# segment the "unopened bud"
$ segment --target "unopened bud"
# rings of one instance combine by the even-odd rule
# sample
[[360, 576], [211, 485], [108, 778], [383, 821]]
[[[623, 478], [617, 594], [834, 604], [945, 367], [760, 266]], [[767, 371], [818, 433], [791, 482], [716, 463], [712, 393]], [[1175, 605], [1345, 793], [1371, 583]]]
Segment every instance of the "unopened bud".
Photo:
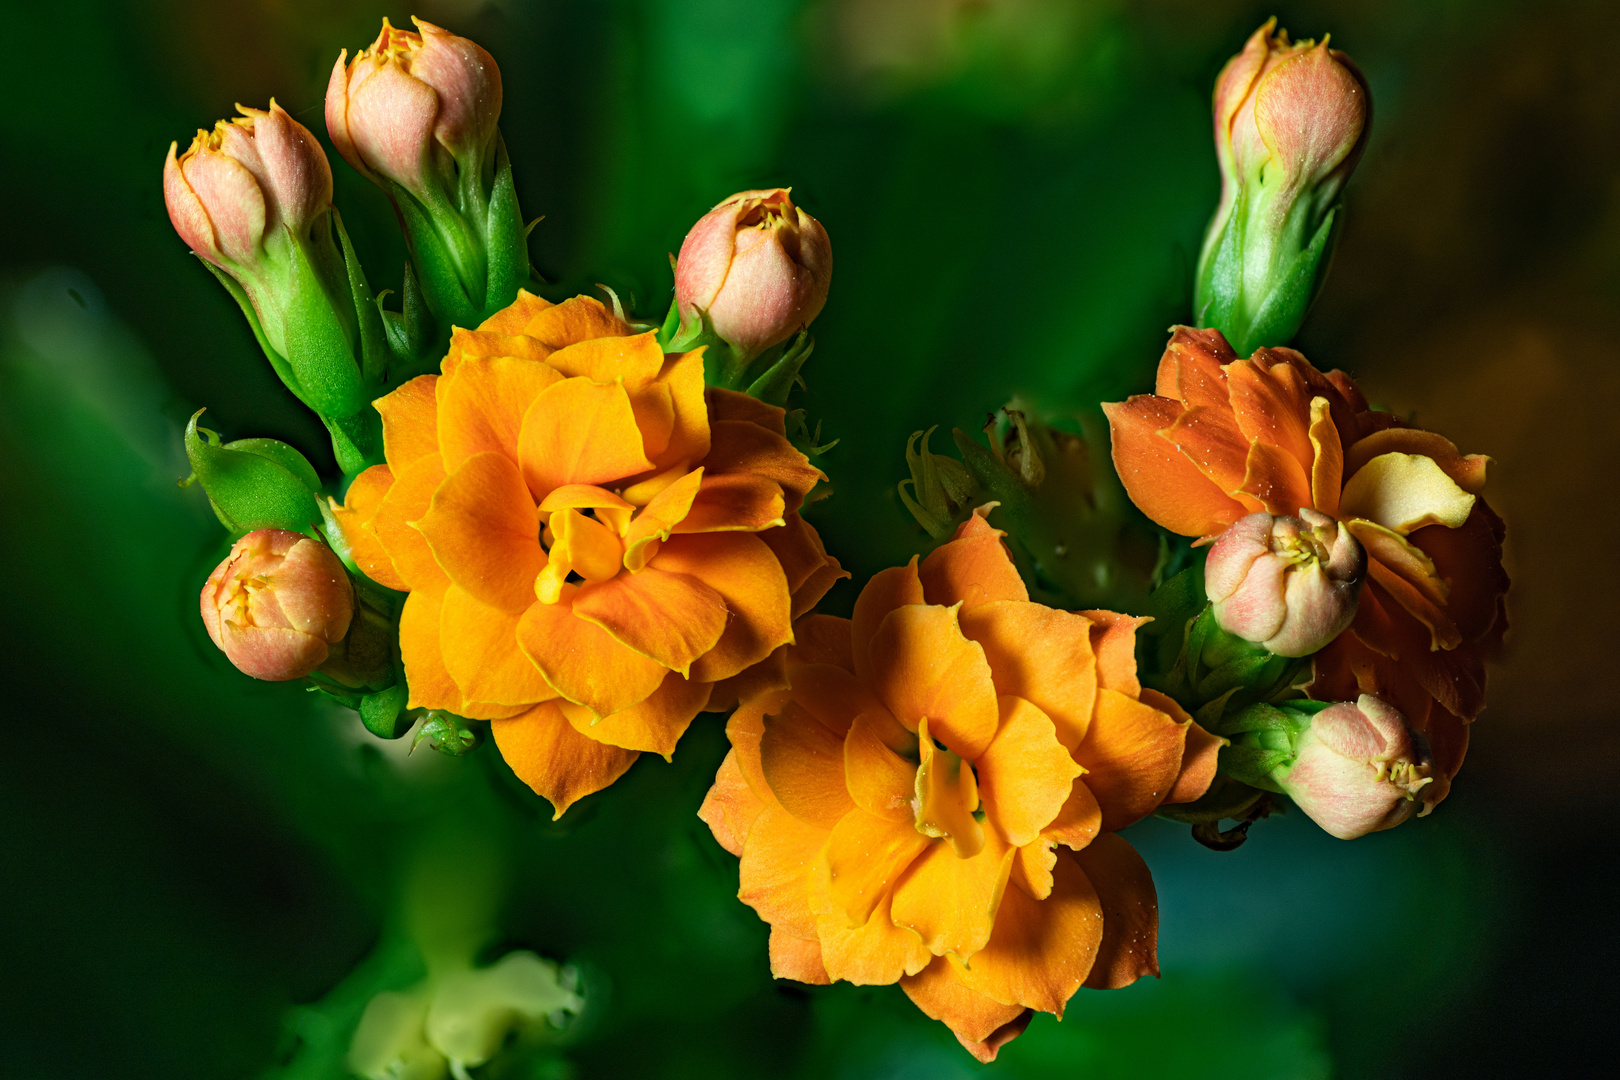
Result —
[[288, 530], [260, 529], [238, 540], [225, 560], [211, 574], [201, 593], [201, 615], [210, 637], [238, 669], [257, 679], [284, 681], [306, 677], [328, 659], [329, 649], [348, 633], [354, 606], [353, 586], [337, 555], [325, 544]]
[[694, 333], [704, 317], [718, 337], [746, 360], [802, 331], [819, 315], [827, 299], [832, 269], [831, 241], [820, 223], [793, 203], [786, 188], [737, 193], [719, 204], [692, 227], [682, 244], [675, 271], [676, 302], [684, 336]]
[[1309, 508], [1299, 510], [1300, 517], [1281, 517], [1262, 512], [1245, 516], [1222, 533], [1210, 549], [1205, 568], [1205, 587], [1217, 624], [1228, 633], [1260, 645], [1280, 657], [1307, 657], [1323, 648], [1347, 628], [1355, 617], [1366, 566], [1365, 551], [1343, 524]]
[[1424, 789], [1432, 784], [1430, 755], [1425, 739], [1411, 729], [1402, 713], [1377, 697], [1363, 694], [1355, 703], [1339, 702], [1315, 714], [1306, 730], [1295, 739], [1296, 755], [1292, 763], [1272, 774], [1283, 790], [1318, 826], [1344, 840], [1397, 826], [1426, 804]]

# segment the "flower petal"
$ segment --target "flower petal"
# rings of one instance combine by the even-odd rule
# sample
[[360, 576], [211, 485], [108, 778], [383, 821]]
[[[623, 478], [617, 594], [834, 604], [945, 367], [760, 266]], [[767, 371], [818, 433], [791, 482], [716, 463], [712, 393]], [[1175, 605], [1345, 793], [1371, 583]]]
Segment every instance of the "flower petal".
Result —
[[1188, 728], [1158, 709], [1113, 690], [1099, 690], [1094, 722], [1074, 756], [1086, 770], [1084, 781], [1102, 809], [1102, 829], [1107, 832], [1114, 832], [1150, 814], [1171, 794], [1180, 771]]
[[885, 711], [880, 709], [856, 715], [843, 742], [843, 780], [855, 804], [868, 813], [896, 823], [911, 824], [914, 820], [912, 802], [918, 765], [915, 748], [917, 736], [907, 731]]
[[947, 842], [932, 843], [914, 862], [894, 890], [892, 909], [894, 923], [918, 934], [929, 951], [939, 956], [949, 952], [964, 959], [972, 958], [988, 943], [1016, 852], [991, 829], [984, 836], [984, 847], [971, 858], [959, 858]]
[[946, 606], [960, 603], [966, 611], [993, 601], [1028, 601], [1028, 592], [1001, 540], [1005, 533], [990, 526], [976, 510], [958, 529], [953, 539], [937, 548], [924, 559], [918, 571], [927, 603]]
[[816, 917], [810, 908], [808, 899], [811, 875], [819, 854], [830, 838], [828, 832], [802, 822], [771, 801], [755, 820], [745, 841], [739, 867], [739, 899], [754, 909], [763, 920], [795, 936], [812, 937], [816, 934]]
[[1338, 517], [1340, 496], [1346, 465], [1341, 437], [1333, 420], [1329, 400], [1319, 396], [1311, 400], [1311, 419], [1308, 435], [1313, 451], [1310, 473], [1311, 505], [1319, 511], [1330, 516]]
[[886, 617], [871, 642], [872, 687], [894, 717], [911, 730], [927, 717], [934, 735], [964, 759], [972, 760], [982, 754], [994, 736], [999, 718], [995, 688], [983, 648], [961, 635], [955, 608], [921, 605], [896, 608]]
[[786, 437], [785, 410], [775, 405], [771, 405], [745, 393], [712, 386], [706, 393], [710, 418], [712, 422], [731, 421], [741, 421], [755, 424], [782, 437]]
[[669, 389], [673, 408], [673, 424], [667, 445], [661, 454], [654, 455], [654, 466], [661, 470], [678, 466], [690, 466], [702, 461], [709, 451], [711, 443], [709, 408], [705, 398], [702, 349], [678, 355], [666, 355], [663, 368], [656, 381]]
[[1241, 432], [1232, 413], [1228, 410], [1210, 407], [1193, 407], [1180, 414], [1172, 424], [1158, 433], [1160, 438], [1170, 443], [1208, 480], [1220, 490], [1246, 506], [1250, 503], [1237, 495], [1245, 474], [1250, 442]]
[[635, 515], [624, 535], [624, 567], [633, 572], [640, 570], [657, 550], [653, 543], [668, 540], [676, 527], [688, 515], [703, 479], [703, 470], [699, 468], [682, 476], [662, 489]]
[[1137, 673], [1135, 635], [1137, 629], [1152, 619], [1148, 617], [1131, 616], [1103, 610], [1092, 610], [1078, 613], [1092, 622], [1092, 648], [1096, 661], [1098, 686], [1136, 697], [1141, 689]]
[[830, 830], [855, 806], [845, 785], [844, 741], [841, 736], [822, 725], [796, 703], [789, 701], [775, 714], [764, 717], [765, 732], [760, 745], [761, 764], [766, 781], [783, 808], [806, 823]]
[[1055, 819], [1043, 829], [1042, 837], [1075, 850], [1085, 849], [1097, 836], [1102, 828], [1102, 810], [1083, 777], [1073, 782], [1069, 797]]
[[821, 946], [818, 941], [800, 938], [773, 927], [769, 938], [768, 953], [772, 976], [777, 979], [788, 979], [813, 985], [828, 985], [831, 981], [823, 963]]
[[436, 387], [440, 377], [432, 374], [415, 377], [373, 403], [382, 418], [384, 453], [390, 465], [396, 468], [438, 451]]
[[1054, 1014], [1061, 1020], [1066, 1004], [1092, 970], [1107, 928], [1097, 890], [1071, 854], [1059, 854], [1054, 867], [1052, 893], [1044, 900], [1037, 900], [1017, 888], [1006, 891], [988, 944], [965, 966], [956, 968], [958, 977], [969, 987], [997, 1001]]
[[601, 627], [621, 643], [685, 677], [694, 661], [714, 647], [726, 627], [728, 615], [725, 598], [694, 576], [650, 566], [639, 574], [622, 573], [607, 581], [587, 583], [580, 587], [572, 606], [576, 617]]
[[611, 312], [599, 301], [592, 297], [576, 296], [556, 305], [537, 311], [523, 330], [523, 334], [538, 341], [549, 349], [558, 350], [574, 344], [596, 338], [630, 335], [631, 327]]
[[575, 617], [572, 610], [573, 586], [565, 586], [563, 599], [557, 604], [535, 603], [523, 613], [518, 626], [518, 644], [543, 673], [548, 683], [567, 699], [591, 708], [598, 716], [609, 716], [644, 700], [660, 687], [669, 669], [617, 641], [612, 635], [593, 623]]
[[524, 611], [535, 600], [534, 581], [547, 562], [539, 542], [540, 523], [536, 506], [514, 461], [500, 454], [485, 451], [467, 458], [434, 492], [429, 509], [415, 525], [449, 580], [486, 604], [513, 613]]
[[1237, 360], [1226, 366], [1227, 387], [1236, 424], [1248, 441], [1258, 440], [1288, 456], [1303, 470], [1309, 470], [1314, 455], [1309, 435], [1311, 416], [1311, 395], [1298, 370], [1288, 363], [1275, 363], [1265, 367], [1250, 360]]
[[851, 622], [851, 652], [854, 672], [868, 685], [872, 684], [873, 671], [870, 649], [872, 640], [889, 613], [904, 605], [920, 605], [925, 603], [915, 556], [906, 566], [886, 568], [871, 577], [855, 601]]
[[510, 335], [521, 334], [532, 319], [541, 312], [553, 305], [548, 301], [520, 287], [517, 297], [512, 304], [500, 310], [480, 324], [478, 330]]
[[438, 389], [438, 439], [447, 469], [453, 471], [474, 454], [493, 451], [516, 462], [519, 452], [519, 438], [525, 413], [542, 391], [562, 381], [558, 373], [542, 361], [505, 356], [464, 358], [453, 373], [443, 378]]
[[999, 601], [961, 611], [961, 624], [964, 635], [983, 646], [998, 693], [1016, 695], [1035, 704], [1049, 716], [1056, 729], [1058, 740], [1072, 752], [1084, 737], [1090, 723], [1097, 685], [1096, 662], [1092, 650], [1093, 623], [1084, 616], [1028, 602]]
[[941, 956], [918, 974], [900, 980], [901, 987], [924, 1014], [947, 1025], [963, 1042], [987, 1040], [999, 1029], [1020, 1017], [1026, 1011], [1020, 1007], [1004, 1005], [968, 987], [959, 976], [959, 967]]
[[710, 476], [744, 474], [764, 477], [780, 485], [789, 511], [797, 510], [814, 484], [826, 478], [808, 459], [784, 437], [750, 421], [711, 421], [711, 446], [702, 463]]
[[1019, 847], [1031, 843], [1055, 818], [1068, 799], [1074, 782], [1082, 770], [1075, 764], [1068, 750], [1058, 741], [1052, 720], [1033, 704], [1021, 697], [1006, 695], [999, 697], [1000, 725], [987, 750], [973, 764], [986, 817], [1012, 846]]
[[1212, 734], [1195, 722], [1177, 702], [1158, 691], [1144, 688], [1139, 696], [1141, 701], [1166, 713], [1179, 723], [1188, 724], [1187, 734], [1180, 771], [1170, 795], [1164, 800], [1166, 804], [1177, 804], [1195, 801], [1205, 793], [1213, 781], [1217, 770], [1219, 749], [1230, 744], [1228, 739]]
[[350, 548], [350, 554], [361, 571], [377, 583], [394, 590], [407, 591], [410, 585], [399, 575], [387, 551], [375, 533], [373, 522], [382, 500], [393, 484], [393, 474], [387, 465], [375, 465], [354, 477], [346, 493], [344, 505], [329, 499], [329, 505]]
[[462, 704], [462, 693], [445, 666], [440, 650], [440, 620], [445, 587], [425, 587], [412, 590], [406, 600], [400, 616], [399, 644], [409, 690], [408, 707], [458, 711]]
[[491, 721], [491, 734], [503, 758], [521, 780], [553, 805], [555, 821], [578, 799], [605, 788], [622, 776], [639, 755], [635, 752], [614, 747], [580, 735], [566, 720], [557, 702], [545, 702], [516, 717]]
[[632, 336], [597, 336], [562, 347], [548, 356], [547, 363], [565, 377], [585, 377], [602, 384], [623, 382], [628, 389], [640, 388], [652, 382], [664, 365], [664, 354], [656, 339], [655, 330]]
[[1371, 458], [1354, 473], [1345, 484], [1340, 501], [1340, 517], [1361, 517], [1405, 535], [1426, 525], [1440, 524], [1450, 528], [1461, 528], [1472, 510], [1476, 497], [1463, 489], [1443, 471], [1433, 457], [1389, 451]]
[[530, 704], [553, 699], [557, 696], [536, 666], [518, 646], [517, 630], [521, 614], [488, 606], [462, 588], [452, 585], [445, 591], [440, 620], [440, 646], [445, 669], [468, 699], [504, 705]]
[[552, 489], [569, 484], [603, 484], [645, 472], [652, 467], [644, 453], [641, 435], [626, 391], [619, 385], [602, 386], [582, 377], [568, 379], [548, 387], [537, 396], [524, 416], [519, 442], [519, 457], [525, 478], [537, 499], [544, 499]]
[[767, 546], [755, 536], [733, 533], [670, 537], [649, 564], [649, 571], [681, 573], [698, 580], [722, 598], [728, 616], [717, 642], [692, 664], [691, 677], [705, 681], [716, 681], [731, 677], [766, 658], [774, 650], [792, 639], [790, 602], [781, 568]]
[[1291, 454], [1256, 439], [1249, 447], [1243, 480], [1237, 492], [1251, 496], [1269, 513], [1295, 517], [1300, 509], [1311, 506], [1310, 478], [1305, 468]]
[[697, 814], [710, 828], [717, 842], [732, 855], [741, 856], [747, 834], [766, 804], [753, 793], [741, 771], [735, 748], [728, 751]]
[[418, 459], [394, 473], [394, 482], [382, 499], [372, 523], [373, 530], [387, 552], [400, 577], [413, 589], [443, 586], [449, 582], [423, 536], [413, 525], [429, 511], [433, 494], [446, 478], [437, 454]]
[[828, 835], [815, 869], [815, 890], [825, 898], [833, 910], [843, 915], [848, 926], [861, 927], [914, 861], [935, 842], [919, 833], [910, 821], [893, 822], [856, 809], [846, 815]]
[[856, 716], [870, 712], [885, 712], [882, 702], [858, 679], [845, 669], [834, 664], [818, 663], [809, 664], [789, 662], [786, 672], [796, 701], [823, 725], [841, 736], [848, 730]]
[[797, 620], [794, 626], [795, 642], [787, 649], [790, 663], [801, 664], [825, 663], [840, 667], [847, 671], [854, 671], [851, 640], [852, 628], [851, 620], [818, 613]]
[[1158, 976], [1157, 945], [1158, 915], [1156, 893], [1147, 865], [1128, 842], [1112, 833], [1103, 835], [1073, 856], [1095, 889], [1102, 908], [1103, 938], [1085, 986], [1096, 989], [1118, 989], [1144, 976]]
[[1031, 843], [1020, 847], [1015, 858], [1011, 880], [1012, 885], [1038, 901], [1050, 896], [1054, 883], [1053, 874], [1057, 859], [1053, 840], [1044, 836]]
[[1133, 503], [1149, 518], [1169, 531], [1185, 536], [1213, 536], [1250, 511], [1205, 476], [1195, 464], [1157, 433], [1172, 426], [1185, 410], [1180, 402], [1160, 397], [1139, 394], [1122, 403], [1103, 404], [1111, 428], [1113, 464]]
[[607, 716], [596, 719], [588, 708], [568, 702], [561, 702], [563, 713], [578, 732], [600, 742], [630, 750], [657, 753], [669, 761], [679, 740], [695, 717], [708, 704], [709, 684], [689, 681], [672, 672], [667, 674], [659, 688], [641, 702]]
[[933, 959], [916, 934], [894, 925], [891, 918], [890, 896], [886, 893], [863, 926], [848, 928], [840, 914], [818, 917], [817, 926], [826, 973], [833, 979], [860, 985], [886, 985], [923, 970]]
[[1407, 427], [1390, 427], [1362, 438], [1349, 449], [1344, 465], [1346, 475], [1352, 475], [1376, 456], [1393, 452], [1432, 458], [1444, 473], [1466, 492], [1477, 495], [1483, 491], [1490, 458], [1478, 454], [1463, 455], [1451, 441], [1435, 433]]
[[1186, 406], [1226, 406], [1229, 401], [1225, 365], [1236, 360], [1236, 355], [1219, 330], [1201, 330], [1182, 326], [1172, 327], [1172, 335], [1157, 370], [1155, 394], [1163, 398], [1175, 399]]
[[522, 360], [543, 361], [554, 351], [541, 342], [521, 333], [509, 333], [481, 328], [477, 330], [453, 327], [447, 356], [440, 367], [444, 375], [450, 376], [465, 359], [480, 357], [505, 357]]

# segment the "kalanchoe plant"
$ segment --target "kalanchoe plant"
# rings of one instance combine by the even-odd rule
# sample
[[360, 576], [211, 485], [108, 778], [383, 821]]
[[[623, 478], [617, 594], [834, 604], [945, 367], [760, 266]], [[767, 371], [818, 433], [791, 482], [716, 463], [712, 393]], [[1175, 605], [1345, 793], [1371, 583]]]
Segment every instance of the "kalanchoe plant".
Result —
[[1325, 278], [1342, 215], [1340, 195], [1367, 142], [1371, 101], [1364, 78], [1350, 59], [1324, 41], [1290, 43], [1286, 31], [1275, 31], [1273, 18], [1252, 35], [1242, 52], [1230, 60], [1219, 77], [1214, 96], [1215, 139], [1222, 176], [1222, 197], [1207, 232], [1197, 272], [1195, 306], [1200, 326], [1219, 328], [1243, 355], [1262, 345], [1285, 345], [1296, 333]]

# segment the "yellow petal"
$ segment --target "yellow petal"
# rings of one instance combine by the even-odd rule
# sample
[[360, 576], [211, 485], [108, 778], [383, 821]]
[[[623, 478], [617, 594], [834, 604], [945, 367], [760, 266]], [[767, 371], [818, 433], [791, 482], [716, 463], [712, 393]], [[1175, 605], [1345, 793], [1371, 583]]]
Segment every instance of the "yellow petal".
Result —
[[990, 829], [980, 852], [971, 858], [959, 858], [946, 843], [932, 843], [913, 864], [894, 890], [892, 907], [894, 923], [918, 934], [929, 951], [939, 956], [949, 952], [963, 959], [971, 958], [988, 944], [1016, 851]]
[[1019, 847], [1031, 843], [1054, 820], [1070, 795], [1074, 780], [1082, 771], [1058, 739], [1051, 719], [1033, 704], [1021, 697], [1003, 696], [998, 701], [1001, 717], [999, 728], [988, 749], [974, 763], [988, 821], [996, 827], [1010, 844]]
[[470, 457], [435, 490], [428, 511], [415, 525], [449, 579], [484, 603], [509, 612], [521, 612], [534, 601], [534, 579], [547, 562], [539, 543], [539, 519], [535, 504], [514, 461], [500, 454], [483, 452]]
[[832, 908], [843, 915], [848, 926], [857, 927], [863, 924], [909, 866], [929, 847], [936, 846], [948, 851], [948, 847], [919, 834], [909, 822], [893, 822], [856, 809], [846, 814], [827, 836], [816, 870], [818, 892], [825, 896]]
[[522, 615], [486, 605], [462, 588], [452, 585], [444, 594], [440, 623], [442, 657], [446, 670], [468, 699], [506, 705], [531, 704], [556, 698], [556, 693], [547, 683], [539, 670], [517, 644], [517, 628]]
[[790, 701], [775, 714], [764, 717], [765, 732], [760, 745], [761, 767], [771, 790], [785, 810], [809, 824], [830, 830], [854, 807], [845, 783], [843, 738], [819, 723], [806, 711]]
[[631, 336], [599, 336], [560, 348], [548, 357], [547, 363], [566, 377], [582, 376], [603, 384], [621, 381], [630, 389], [639, 388], [649, 383], [658, 375], [664, 364], [664, 355], [656, 340], [656, 332], [649, 332]]
[[578, 799], [607, 787], [625, 773], [639, 754], [599, 742], [578, 733], [568, 722], [555, 702], [545, 702], [514, 718], [491, 720], [491, 734], [498, 749], [515, 774], [554, 806], [554, 821]]
[[441, 379], [438, 389], [437, 437], [447, 470], [454, 471], [471, 455], [491, 451], [517, 461], [519, 436], [526, 411], [543, 390], [562, 381], [558, 373], [542, 361], [502, 356], [464, 358], [452, 374]]
[[537, 499], [543, 500], [555, 487], [573, 484], [607, 484], [651, 469], [643, 450], [642, 438], [627, 394], [620, 385], [602, 386], [582, 377], [564, 380], [545, 389], [535, 398], [524, 417], [519, 442], [519, 457], [525, 477]]
[[1464, 490], [1441, 469], [1434, 459], [1428, 456], [1391, 452], [1376, 456], [1363, 465], [1346, 483], [1340, 499], [1340, 516], [1366, 519], [1404, 535], [1429, 524], [1440, 524], [1453, 529], [1461, 527], [1472, 510], [1476, 497]]

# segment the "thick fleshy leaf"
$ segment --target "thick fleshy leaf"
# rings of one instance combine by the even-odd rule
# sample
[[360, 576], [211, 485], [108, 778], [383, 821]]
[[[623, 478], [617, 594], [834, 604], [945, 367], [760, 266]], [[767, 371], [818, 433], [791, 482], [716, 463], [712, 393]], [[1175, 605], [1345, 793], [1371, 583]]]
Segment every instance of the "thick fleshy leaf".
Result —
[[631, 336], [599, 336], [566, 346], [551, 354], [547, 362], [565, 377], [586, 377], [595, 382], [605, 384], [622, 381], [628, 390], [638, 388], [651, 382], [660, 372], [664, 363], [664, 355], [656, 340], [656, 331]]
[[1102, 810], [1086, 782], [1087, 778], [1083, 776], [1073, 782], [1069, 797], [1055, 819], [1044, 828], [1042, 837], [1075, 850], [1082, 849], [1091, 843], [1102, 830]]
[[537, 311], [524, 328], [523, 333], [551, 349], [557, 350], [589, 339], [629, 335], [631, 329], [624, 321], [618, 318], [599, 301], [591, 297], [576, 296], [554, 306]]
[[524, 612], [518, 626], [519, 645], [541, 670], [549, 684], [565, 698], [588, 707], [599, 716], [607, 716], [641, 702], [658, 689], [669, 669], [622, 644], [605, 630], [572, 614], [573, 586], [567, 586], [562, 600], [556, 604], [535, 603]]
[[773, 926], [769, 939], [768, 954], [772, 977], [779, 979], [788, 979], [813, 985], [828, 985], [831, 981], [823, 963], [821, 947], [817, 941], [799, 938]]
[[941, 956], [917, 974], [900, 980], [901, 987], [924, 1014], [945, 1024], [963, 1041], [984, 1041], [1005, 1025], [1017, 1019], [1024, 1011], [1021, 1007], [1004, 1005], [970, 988], [958, 976], [959, 967]]
[[1092, 650], [1093, 623], [1084, 616], [1028, 602], [1000, 601], [961, 611], [961, 627], [965, 636], [983, 646], [998, 694], [1012, 694], [1031, 701], [1052, 719], [1059, 741], [1071, 751], [1082, 741], [1090, 724], [1097, 685], [1096, 662]]
[[354, 477], [347, 491], [344, 504], [329, 500], [329, 504], [349, 545], [351, 555], [359, 569], [374, 581], [390, 589], [406, 591], [410, 586], [399, 574], [373, 527], [374, 519], [384, 497], [393, 484], [393, 474], [387, 465], [376, 465]]
[[415, 525], [449, 580], [486, 604], [515, 614], [534, 603], [534, 580], [547, 563], [539, 542], [540, 523], [536, 506], [514, 461], [499, 453], [481, 452], [468, 459], [434, 491], [429, 509]]
[[1243, 436], [1250, 441], [1257, 440], [1286, 454], [1303, 470], [1308, 470], [1314, 456], [1309, 436], [1311, 395], [1297, 369], [1287, 363], [1276, 363], [1266, 367], [1248, 360], [1238, 360], [1226, 367], [1227, 386], [1236, 423]]
[[892, 911], [894, 923], [918, 934], [929, 951], [937, 955], [951, 953], [968, 960], [987, 945], [1017, 851], [989, 829], [980, 852], [970, 858], [959, 858], [948, 843], [934, 842], [915, 861], [893, 890]]
[[1158, 915], [1156, 893], [1147, 864], [1128, 842], [1116, 835], [1107, 833], [1073, 856], [1091, 883], [1101, 903], [1103, 936], [1096, 958], [1084, 985], [1096, 989], [1118, 989], [1144, 976], [1158, 976], [1157, 945]]
[[468, 699], [504, 705], [531, 704], [552, 699], [557, 696], [534, 664], [518, 646], [517, 633], [521, 612], [511, 612], [486, 605], [462, 588], [452, 585], [444, 593], [440, 624], [440, 646], [444, 667]]
[[818, 857], [829, 838], [828, 832], [802, 822], [772, 801], [756, 818], [745, 842], [739, 866], [739, 899], [754, 909], [764, 921], [798, 937], [814, 937], [816, 932], [816, 918], [809, 905], [810, 878]]
[[1277, 515], [1296, 516], [1301, 508], [1311, 506], [1310, 479], [1305, 467], [1290, 454], [1257, 439], [1249, 447], [1244, 476], [1238, 491], [1253, 497], [1264, 510]]
[[491, 734], [503, 758], [519, 778], [553, 805], [555, 821], [578, 799], [606, 788], [624, 774], [639, 755], [583, 736], [570, 725], [555, 702], [545, 702], [514, 718], [491, 721]]
[[1004, 695], [999, 698], [1000, 725], [987, 750], [973, 763], [987, 819], [1015, 848], [1031, 843], [1051, 823], [1069, 798], [1073, 782], [1082, 770], [1075, 764], [1068, 750], [1058, 741], [1052, 720], [1033, 704], [1021, 697]]
[[775, 714], [764, 717], [765, 733], [760, 744], [761, 766], [767, 782], [782, 807], [806, 823], [830, 830], [855, 806], [845, 785], [844, 772], [844, 739], [826, 727], [791, 700]]
[[1055, 861], [1052, 892], [1045, 900], [1037, 900], [1018, 889], [1006, 890], [989, 942], [966, 966], [956, 968], [958, 977], [971, 988], [1003, 1004], [1018, 1005], [1062, 1017], [1066, 1004], [1092, 970], [1107, 928], [1099, 895], [1072, 855], [1062, 852]]
[[710, 828], [717, 842], [732, 855], [741, 856], [746, 838], [755, 818], [762, 812], [766, 804], [754, 794], [742, 773], [735, 748], [727, 753], [697, 814]]
[[[917, 768], [917, 736], [904, 728], [885, 711], [880, 708], [858, 714], [850, 725], [843, 744], [843, 780], [854, 803], [868, 813], [898, 823], [911, 823], [914, 819], [913, 801]], [[827, 670], [823, 665], [810, 670]]]
[[671, 671], [656, 691], [639, 703], [600, 719], [594, 717], [588, 708], [565, 701], [561, 705], [565, 716], [580, 733], [601, 742], [631, 750], [655, 753], [670, 761], [679, 740], [695, 717], [708, 704], [709, 684], [688, 681]]
[[1308, 435], [1313, 451], [1312, 463], [1310, 469], [1311, 505], [1320, 512], [1335, 517], [1339, 514], [1339, 501], [1344, 477], [1345, 463], [1342, 441], [1332, 417], [1330, 405], [1325, 397], [1314, 397], [1311, 403], [1311, 419]]
[[918, 833], [910, 822], [895, 822], [855, 809], [848, 813], [827, 836], [816, 867], [817, 888], [834, 910], [842, 914], [847, 926], [856, 927], [864, 924], [878, 904], [891, 890], [907, 869], [934, 841]]
[[563, 378], [547, 364], [536, 360], [500, 356], [464, 358], [451, 375], [442, 378], [438, 394], [438, 440], [447, 469], [452, 471], [474, 453], [496, 452], [516, 462], [519, 454], [519, 438], [525, 414], [542, 391], [561, 382]]
[[1112, 458], [1117, 472], [1134, 504], [1155, 523], [1182, 536], [1210, 536], [1218, 533], [1247, 513], [1246, 506], [1229, 496], [1201, 472], [1195, 464], [1157, 433], [1172, 426], [1185, 409], [1178, 401], [1141, 394], [1121, 403], [1103, 404], [1112, 433]]
[[1138, 678], [1135, 649], [1135, 636], [1137, 629], [1152, 619], [1145, 617], [1132, 616], [1103, 610], [1092, 610], [1078, 613], [1092, 622], [1092, 650], [1095, 657], [1098, 688], [1115, 690], [1133, 697], [1140, 693], [1141, 686]]
[[421, 375], [405, 383], [373, 403], [382, 418], [384, 451], [389, 464], [396, 468], [438, 451], [436, 387], [440, 377], [435, 375]]
[[1117, 691], [1100, 689], [1093, 725], [1074, 756], [1087, 771], [1083, 781], [1102, 808], [1102, 829], [1114, 832], [1152, 813], [1171, 793], [1179, 776], [1188, 728], [1163, 712]]
[[960, 603], [965, 612], [992, 601], [1028, 601], [1028, 593], [1001, 540], [1004, 533], [990, 526], [976, 511], [960, 526], [952, 540], [935, 549], [920, 565], [919, 574], [927, 603], [947, 606]]
[[859, 985], [889, 985], [906, 975], [917, 974], [934, 959], [916, 934], [892, 923], [889, 895], [885, 895], [866, 922], [858, 928], [848, 928], [840, 914], [819, 916], [817, 925], [826, 972], [831, 978]]
[[399, 575], [413, 590], [444, 585], [449, 582], [423, 536], [414, 526], [429, 510], [433, 494], [446, 478], [438, 456], [430, 454], [394, 472], [394, 481], [383, 498], [372, 521], [372, 528], [388, 554]]
[[1340, 500], [1340, 516], [1365, 518], [1403, 535], [1430, 524], [1440, 524], [1450, 528], [1461, 528], [1473, 508], [1476, 497], [1463, 489], [1443, 471], [1432, 457], [1388, 451], [1371, 459], [1347, 479]]
[[888, 614], [869, 645], [873, 674], [870, 685], [898, 721], [912, 729], [926, 717], [935, 736], [963, 758], [971, 760], [983, 753], [996, 731], [999, 715], [991, 672], [982, 647], [961, 635], [956, 609], [930, 605], [900, 607]]
[[851, 622], [851, 652], [854, 672], [868, 685], [872, 685], [873, 671], [870, 650], [872, 640], [889, 613], [902, 606], [925, 604], [915, 556], [906, 566], [886, 568], [871, 577], [855, 601]]
[[574, 615], [603, 629], [621, 643], [685, 677], [693, 661], [715, 647], [728, 623], [727, 603], [719, 593], [691, 575], [650, 566], [639, 574], [621, 573], [607, 581], [588, 583], [580, 587], [573, 604]]
[[716, 644], [692, 664], [691, 677], [711, 682], [732, 677], [769, 656], [772, 651], [792, 639], [793, 629], [790, 619], [790, 603], [781, 569], [767, 546], [755, 536], [734, 533], [670, 537], [649, 564], [649, 570], [684, 574], [700, 581], [722, 598], [729, 617]]
[[643, 451], [642, 439], [627, 393], [618, 385], [603, 386], [582, 377], [557, 382], [537, 395], [524, 417], [519, 442], [519, 457], [525, 477], [537, 499], [543, 499], [552, 489], [569, 484], [604, 484], [644, 472], [652, 468]]

